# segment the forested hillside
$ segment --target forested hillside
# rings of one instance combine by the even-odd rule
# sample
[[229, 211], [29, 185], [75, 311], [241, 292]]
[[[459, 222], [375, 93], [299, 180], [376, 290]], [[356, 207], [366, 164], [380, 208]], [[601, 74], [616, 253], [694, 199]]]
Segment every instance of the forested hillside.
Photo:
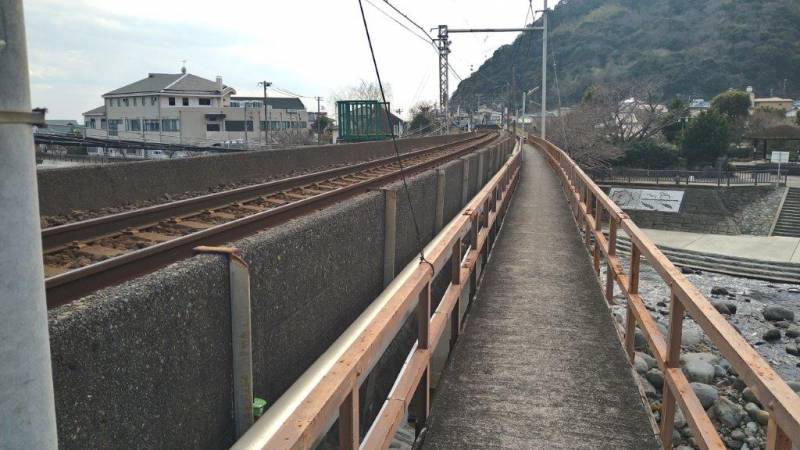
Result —
[[[709, 98], [731, 87], [742, 89], [751, 84], [759, 96], [776, 95], [800, 98], [800, 0], [562, 0], [550, 15], [550, 53], [548, 86], [551, 100], [556, 101], [556, 74], [564, 105], [578, 101], [589, 86], [596, 84], [616, 85], [632, 83], [657, 84], [665, 99], [676, 96]], [[509, 104], [512, 76], [511, 64], [516, 62], [517, 93], [541, 84], [541, 33], [526, 33], [510, 45], [500, 48], [474, 73], [460, 84], [451, 101], [451, 106], [473, 109], [477, 103]], [[453, 51], [458, 52], [458, 36], [453, 36]]]

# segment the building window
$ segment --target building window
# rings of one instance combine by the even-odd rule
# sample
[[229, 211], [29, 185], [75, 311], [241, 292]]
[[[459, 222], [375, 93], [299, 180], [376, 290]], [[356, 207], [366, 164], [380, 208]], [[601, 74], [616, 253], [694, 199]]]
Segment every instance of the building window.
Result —
[[151, 99], [151, 105], [156, 105], [157, 99], [159, 97], [155, 96], [152, 96]]
[[216, 132], [220, 131], [220, 124], [216, 123], [207, 123], [206, 126], [207, 131], [216, 131]]
[[[241, 132], [245, 132], [245, 121], [239, 120], [225, 120], [225, 127], [226, 131]], [[253, 131], [253, 121], [248, 119], [247, 124], [247, 131]]]
[[189, 99], [185, 97], [183, 97], [182, 100], [182, 105], [185, 106], [189, 106]]
[[119, 107], [121, 106], [120, 98], [117, 98], [116, 101], [116, 106]]
[[180, 124], [178, 119], [162, 119], [162, 131], [167, 132], [176, 132], [180, 130]]
[[204, 106], [210, 106], [211, 104], [211, 99], [209, 98], [200, 98], [199, 101], [199, 105]]
[[107, 120], [105, 119], [101, 119], [101, 129], [106, 129], [107, 125]]
[[170, 97], [169, 96], [168, 101], [169, 106], [175, 106], [176, 102], [175, 101], [175, 97]]
[[237, 101], [231, 101], [230, 103], [230, 107], [232, 107], [236, 108], [240, 107], [240, 103]]
[[128, 119], [127, 122], [127, 131], [141, 131], [141, 123], [139, 119]]
[[159, 130], [159, 121], [156, 119], [145, 119], [144, 122], [144, 127], [145, 131], [152, 132], [158, 132]]
[[137, 106], [138, 99], [137, 97], [133, 97], [133, 106]]
[[307, 128], [307, 122], [303, 121], [299, 122], [299, 128]]
[[90, 128], [94, 129], [95, 127], [96, 129], [96, 119], [92, 118], [91, 117], [89, 124], [90, 122]]
[[120, 130], [122, 124], [122, 120], [118, 119], [114, 119], [112, 120], [108, 120], [108, 134], [111, 136], [117, 136], [118, 134], [119, 128]]

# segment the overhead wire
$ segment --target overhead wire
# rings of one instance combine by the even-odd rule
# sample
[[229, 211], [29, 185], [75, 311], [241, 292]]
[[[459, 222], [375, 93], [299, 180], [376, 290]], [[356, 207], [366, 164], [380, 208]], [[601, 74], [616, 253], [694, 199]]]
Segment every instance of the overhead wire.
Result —
[[[432, 271], [432, 275], [435, 275], [435, 268], [433, 264], [425, 258], [420, 229], [417, 221], [409, 188], [407, 182], [404, 169], [395, 134], [392, 129], [388, 110], [386, 116], [387, 129], [391, 130], [391, 137], [396, 158], [399, 168], [404, 190], [415, 231], [416, 240], [418, 246], [420, 263], [425, 263], [429, 265]], [[368, 43], [375, 72], [383, 103], [387, 103], [380, 73], [363, 6], [362, 1], [358, 0], [359, 7]]]

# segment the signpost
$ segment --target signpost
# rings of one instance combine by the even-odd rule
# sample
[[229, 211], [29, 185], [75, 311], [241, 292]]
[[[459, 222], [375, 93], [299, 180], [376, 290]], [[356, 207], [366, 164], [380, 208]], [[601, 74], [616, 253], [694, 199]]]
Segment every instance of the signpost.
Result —
[[781, 163], [789, 163], [789, 152], [783, 151], [773, 151], [771, 154], [771, 159], [770, 159], [772, 163], [778, 163], [778, 183], [780, 186], [781, 178]]

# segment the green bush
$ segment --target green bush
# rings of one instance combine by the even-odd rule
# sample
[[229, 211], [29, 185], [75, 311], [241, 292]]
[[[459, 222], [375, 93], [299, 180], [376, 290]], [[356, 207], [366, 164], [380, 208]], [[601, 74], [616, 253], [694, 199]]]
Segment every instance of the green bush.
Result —
[[681, 151], [681, 155], [686, 158], [688, 165], [692, 167], [715, 163], [718, 157], [725, 155], [731, 143], [731, 133], [726, 117], [716, 110], [712, 109], [702, 113], [689, 123], [684, 133]]

